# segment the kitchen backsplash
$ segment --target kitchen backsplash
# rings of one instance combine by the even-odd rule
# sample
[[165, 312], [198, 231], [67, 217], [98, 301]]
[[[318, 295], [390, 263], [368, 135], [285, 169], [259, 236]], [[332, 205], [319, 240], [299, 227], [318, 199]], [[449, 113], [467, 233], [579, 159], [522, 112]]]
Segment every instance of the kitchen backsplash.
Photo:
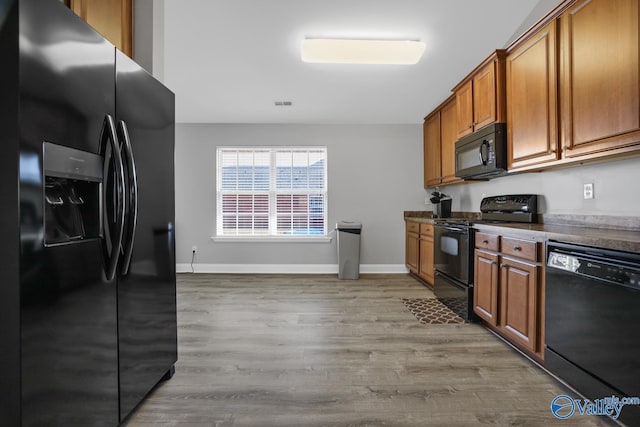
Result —
[[[536, 173], [525, 173], [496, 178], [491, 180], [439, 187], [441, 191], [451, 196], [453, 200], [452, 207], [453, 211], [465, 211], [478, 212], [482, 197], [506, 194], [519, 194], [530, 193], [539, 195], [538, 204], [539, 212], [545, 214], [571, 214], [594, 215], [640, 216], [640, 157], [622, 160]], [[594, 183], [594, 198], [584, 200], [583, 195], [583, 184]], [[428, 196], [434, 189], [429, 189], [424, 196]], [[424, 210], [430, 210], [432, 206], [426, 205]]]

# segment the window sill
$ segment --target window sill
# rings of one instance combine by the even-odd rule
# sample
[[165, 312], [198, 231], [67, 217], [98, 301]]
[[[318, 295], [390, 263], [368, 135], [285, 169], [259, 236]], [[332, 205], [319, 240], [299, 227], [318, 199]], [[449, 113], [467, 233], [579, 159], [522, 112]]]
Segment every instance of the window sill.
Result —
[[214, 242], [229, 243], [330, 243], [334, 237], [330, 236], [245, 236], [212, 236], [211, 239]]

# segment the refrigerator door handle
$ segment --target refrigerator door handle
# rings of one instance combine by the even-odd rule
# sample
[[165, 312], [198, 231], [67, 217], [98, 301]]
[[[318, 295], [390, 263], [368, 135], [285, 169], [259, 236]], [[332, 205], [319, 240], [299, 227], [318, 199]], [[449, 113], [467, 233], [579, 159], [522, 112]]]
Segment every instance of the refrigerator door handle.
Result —
[[138, 190], [137, 175], [131, 142], [127, 126], [125, 121], [120, 120], [118, 123], [118, 136], [122, 141], [122, 145], [124, 149], [126, 165], [128, 172], [129, 180], [127, 184], [129, 209], [127, 223], [127, 231], [128, 241], [125, 243], [123, 263], [121, 267], [121, 275], [127, 275], [130, 268], [134, 244], [137, 225], [138, 209]]
[[112, 116], [107, 114], [105, 117], [101, 134], [101, 146], [104, 151], [104, 179], [105, 187], [109, 176], [108, 171], [111, 157], [113, 157], [114, 169], [115, 193], [115, 229], [112, 236], [109, 226], [109, 220], [107, 212], [108, 200], [108, 192], [103, 190], [103, 214], [105, 233], [105, 238], [108, 253], [107, 264], [105, 271], [107, 280], [111, 281], [115, 278], [124, 231], [125, 212], [124, 199], [125, 184], [124, 169], [119, 145], [116, 134], [116, 127]]

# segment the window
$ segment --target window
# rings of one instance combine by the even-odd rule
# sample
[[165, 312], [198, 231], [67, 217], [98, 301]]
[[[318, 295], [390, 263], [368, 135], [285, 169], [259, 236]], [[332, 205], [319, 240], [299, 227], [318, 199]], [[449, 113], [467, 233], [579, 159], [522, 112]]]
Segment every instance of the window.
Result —
[[222, 147], [217, 149], [217, 236], [271, 236], [326, 235], [327, 189], [327, 152], [325, 147], [240, 148]]

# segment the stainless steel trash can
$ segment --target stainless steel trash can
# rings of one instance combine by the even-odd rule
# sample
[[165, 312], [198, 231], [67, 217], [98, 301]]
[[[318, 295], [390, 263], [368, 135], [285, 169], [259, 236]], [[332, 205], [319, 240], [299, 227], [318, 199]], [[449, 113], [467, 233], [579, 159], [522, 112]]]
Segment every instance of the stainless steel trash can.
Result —
[[338, 268], [339, 266], [338, 279], [359, 279], [360, 252], [360, 242], [362, 223], [347, 221], [341, 221], [336, 224], [337, 238]]

